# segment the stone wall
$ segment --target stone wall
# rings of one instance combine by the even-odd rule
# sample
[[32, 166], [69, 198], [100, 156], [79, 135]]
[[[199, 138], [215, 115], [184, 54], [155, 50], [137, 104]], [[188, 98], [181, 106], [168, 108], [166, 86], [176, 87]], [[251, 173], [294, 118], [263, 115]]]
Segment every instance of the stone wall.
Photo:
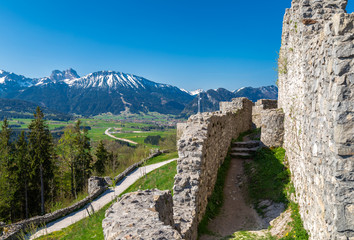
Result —
[[276, 109], [278, 104], [277, 105], [277, 100], [263, 99], [259, 99], [254, 105], [252, 109], [252, 121], [254, 125], [256, 128], [260, 128], [262, 124], [261, 120], [262, 116], [262, 115], [267, 114], [267, 110], [272, 109]]
[[175, 228], [173, 217], [173, 205], [171, 193], [168, 191], [162, 191], [155, 189], [135, 192], [126, 194], [122, 197], [108, 209], [107, 209], [105, 218], [102, 223], [105, 240], [126, 239], [182, 239], [180, 233]]
[[268, 109], [270, 110], [265, 110], [261, 115], [261, 140], [262, 144], [268, 147], [280, 147], [283, 145], [284, 133], [284, 113], [282, 109]]
[[209, 197], [212, 193], [217, 176], [218, 169], [223, 162], [227, 154], [232, 138], [237, 138], [240, 133], [251, 129], [252, 125], [252, 102], [245, 98], [238, 98], [229, 103], [221, 102], [220, 107], [221, 111], [212, 113], [205, 113], [191, 116], [186, 124], [183, 128], [178, 144], [178, 152], [179, 156], [177, 170], [177, 174], [175, 178], [173, 202], [174, 202], [174, 216], [175, 222], [180, 229], [183, 239], [197, 239], [197, 227], [204, 214]]
[[304, 226], [309, 232], [311, 239], [354, 239], [354, 144], [354, 128], [353, 124], [354, 114], [354, 14], [345, 14], [346, 0], [293, 0], [291, 9], [287, 9], [284, 19], [283, 26], [282, 44], [279, 56], [279, 107], [283, 109], [285, 114], [284, 123], [285, 127], [284, 144], [289, 161], [293, 181], [298, 195], [297, 200], [300, 207], [300, 213], [304, 222]]

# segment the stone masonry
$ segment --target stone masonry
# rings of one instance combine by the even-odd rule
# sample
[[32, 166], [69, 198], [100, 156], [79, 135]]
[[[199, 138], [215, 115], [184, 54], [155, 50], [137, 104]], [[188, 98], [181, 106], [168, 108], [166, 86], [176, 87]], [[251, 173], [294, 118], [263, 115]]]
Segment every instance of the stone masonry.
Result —
[[177, 170], [177, 174], [175, 178], [173, 202], [174, 202], [174, 216], [175, 222], [180, 229], [181, 233], [183, 239], [192, 240], [197, 239], [197, 227], [203, 216], [208, 202], [208, 198], [212, 193], [217, 176], [218, 169], [223, 162], [227, 154], [232, 138], [236, 138], [240, 133], [251, 129], [252, 125], [252, 102], [246, 98], [238, 98], [229, 103], [220, 103], [220, 107], [221, 111], [212, 113], [205, 113], [191, 116], [185, 125], [182, 126], [183, 130], [177, 145], [179, 156]]
[[311, 239], [354, 239], [354, 123], [354, 18], [354, 14], [347, 14], [345, 10], [347, 0], [293, 0], [291, 8], [286, 11], [283, 24], [282, 44], [278, 60], [279, 78], [279, 107], [284, 110], [285, 117], [284, 124], [285, 130], [284, 143], [300, 208], [300, 212], [305, 227], [309, 232]]
[[124, 195], [121, 199], [106, 211], [106, 216], [102, 224], [106, 240], [117, 239], [182, 239], [193, 240], [197, 239], [197, 227], [203, 216], [208, 202], [208, 198], [212, 193], [217, 176], [218, 169], [226, 157], [232, 138], [237, 138], [240, 133], [252, 128], [252, 102], [246, 98], [237, 98], [228, 103], [224, 102], [220, 104], [221, 111], [212, 113], [205, 113], [191, 116], [186, 124], [178, 124], [178, 150], [179, 156], [174, 187], [173, 206], [171, 194], [165, 191], [155, 190], [141, 191]]
[[268, 147], [280, 147], [283, 145], [284, 131], [284, 113], [282, 109], [271, 109], [263, 112], [261, 116], [261, 140], [262, 144]]
[[254, 105], [252, 109], [252, 121], [256, 128], [260, 128], [262, 124], [261, 120], [262, 116], [262, 115], [267, 114], [267, 110], [274, 109], [276, 109], [278, 104], [277, 105], [277, 100], [263, 99], [259, 99]]
[[102, 223], [105, 240], [128, 239], [140, 240], [147, 239], [159, 239], [164, 240], [177, 239], [181, 239], [181, 236], [174, 226], [172, 197], [170, 191], [162, 191], [155, 189], [135, 192], [126, 194], [122, 197], [107, 210], [105, 218]]

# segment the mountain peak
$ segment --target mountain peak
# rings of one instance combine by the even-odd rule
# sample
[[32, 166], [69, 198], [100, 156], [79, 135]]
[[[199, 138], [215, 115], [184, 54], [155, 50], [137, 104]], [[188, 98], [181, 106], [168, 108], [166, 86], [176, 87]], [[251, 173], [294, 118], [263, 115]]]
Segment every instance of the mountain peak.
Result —
[[61, 81], [67, 79], [71, 80], [72, 79], [80, 78], [80, 77], [74, 69], [70, 68], [69, 69], [62, 71], [58, 70], [54, 70], [49, 78], [53, 81]]
[[190, 92], [190, 93], [192, 96], [197, 95], [200, 93], [205, 92], [203, 89], [199, 89], [195, 90]]

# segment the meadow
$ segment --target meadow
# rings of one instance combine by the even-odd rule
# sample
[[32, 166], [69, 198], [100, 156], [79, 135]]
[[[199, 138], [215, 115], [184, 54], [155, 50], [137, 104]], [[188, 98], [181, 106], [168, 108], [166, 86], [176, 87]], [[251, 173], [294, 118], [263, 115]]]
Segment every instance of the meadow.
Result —
[[[175, 122], [172, 117], [174, 116], [158, 114], [154, 114], [145, 114], [141, 116], [137, 114], [126, 115], [112, 115], [108, 114], [96, 116], [91, 118], [79, 118], [82, 122], [82, 126], [89, 127], [88, 136], [92, 142], [97, 142], [100, 140], [115, 140], [105, 134], [106, 129], [111, 128], [113, 132], [116, 127], [121, 133], [116, 133], [112, 135], [120, 138], [124, 138], [138, 142], [140, 144], [145, 145], [151, 148], [155, 148], [156, 146], [143, 142], [147, 136], [154, 136], [159, 135], [163, 138], [173, 135], [175, 135]], [[66, 126], [74, 124], [76, 120], [64, 121], [59, 121], [47, 120], [47, 124], [52, 132], [57, 132], [59, 137]], [[26, 130], [32, 119], [16, 118], [9, 119], [9, 123], [14, 131]], [[140, 131], [135, 133], [132, 131]]]

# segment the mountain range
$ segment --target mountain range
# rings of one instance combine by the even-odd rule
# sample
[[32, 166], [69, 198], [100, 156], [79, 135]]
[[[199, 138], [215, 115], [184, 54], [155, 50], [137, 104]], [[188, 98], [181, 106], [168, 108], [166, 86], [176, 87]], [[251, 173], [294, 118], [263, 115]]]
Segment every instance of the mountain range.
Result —
[[155, 112], [178, 115], [178, 114], [187, 115], [197, 112], [197, 98], [195, 94], [200, 94], [203, 111], [213, 111], [218, 110], [218, 103], [221, 101], [228, 101], [235, 97], [245, 96], [254, 101], [263, 98], [277, 99], [277, 88], [274, 86], [255, 88], [248, 87], [232, 92], [221, 88], [214, 90], [190, 92], [171, 85], [158, 83], [146, 79], [135, 75], [112, 71], [102, 71], [91, 73], [81, 78], [74, 69], [69, 69], [64, 71], [55, 70], [49, 77], [39, 78], [28, 78], [24, 76], [0, 70], [0, 98], [9, 99], [17, 99], [27, 101], [46, 108], [65, 113], [73, 113], [86, 116], [95, 115], [109, 112], [113, 114], [118, 114], [124, 111], [128, 111], [132, 113], [147, 112]]

